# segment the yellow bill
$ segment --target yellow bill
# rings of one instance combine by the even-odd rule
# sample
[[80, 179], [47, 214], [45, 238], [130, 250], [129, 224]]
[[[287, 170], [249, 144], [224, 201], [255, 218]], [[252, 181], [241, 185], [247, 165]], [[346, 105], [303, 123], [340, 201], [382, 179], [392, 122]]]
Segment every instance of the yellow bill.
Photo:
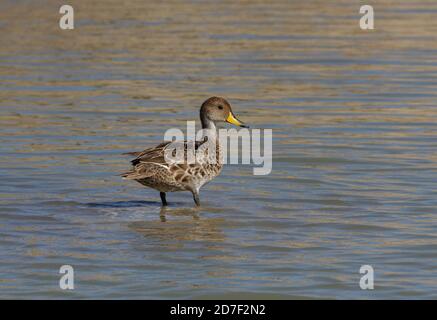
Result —
[[233, 124], [240, 127], [248, 128], [248, 126], [243, 123], [236, 118], [233, 114], [234, 113], [230, 112], [226, 120], [226, 122]]

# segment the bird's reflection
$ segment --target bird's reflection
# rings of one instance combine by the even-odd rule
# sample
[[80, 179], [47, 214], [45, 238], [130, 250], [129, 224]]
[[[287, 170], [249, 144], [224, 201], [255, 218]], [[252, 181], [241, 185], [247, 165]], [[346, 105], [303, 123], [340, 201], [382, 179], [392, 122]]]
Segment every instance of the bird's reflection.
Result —
[[[171, 240], [186, 241], [207, 241], [222, 242], [225, 238], [223, 230], [225, 219], [221, 217], [215, 218], [202, 216], [202, 209], [194, 208], [180, 208], [162, 207], [159, 213], [159, 218], [152, 221], [134, 221], [127, 226], [132, 230], [141, 234], [145, 237], [171, 241]], [[217, 211], [217, 209], [208, 208], [208, 211]]]
[[190, 216], [195, 220], [199, 220], [199, 209], [197, 208], [185, 208], [169, 209], [169, 207], [165, 206], [161, 207], [160, 214], [160, 221], [163, 222], [167, 222], [167, 220], [166, 215], [185, 216], [189, 217]]

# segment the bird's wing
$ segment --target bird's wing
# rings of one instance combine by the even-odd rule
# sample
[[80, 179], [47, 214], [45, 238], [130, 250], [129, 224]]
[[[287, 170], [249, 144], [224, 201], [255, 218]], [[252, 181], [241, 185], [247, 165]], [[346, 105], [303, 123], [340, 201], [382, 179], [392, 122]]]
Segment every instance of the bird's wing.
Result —
[[171, 143], [169, 142], [166, 142], [162, 143], [157, 146], [150, 148], [148, 148], [140, 152], [135, 152], [129, 153], [127, 154], [134, 155], [135, 157], [131, 162], [133, 166], [135, 166], [141, 162], [151, 162], [161, 164], [165, 164], [164, 151], [166, 147]]
[[[140, 179], [152, 176], [155, 173], [156, 169], [164, 167], [164, 168], [169, 169], [169, 165], [165, 158], [165, 151], [168, 146], [172, 143], [172, 147], [177, 147], [177, 144], [179, 143], [183, 144], [184, 150], [186, 153], [190, 141], [182, 141], [180, 142], [165, 142], [158, 145], [158, 146], [146, 149], [140, 152], [130, 152], [124, 154], [136, 156], [131, 162], [134, 168], [131, 171], [124, 173], [121, 176], [126, 179]], [[206, 141], [205, 139], [200, 141], [195, 141], [195, 151]]]

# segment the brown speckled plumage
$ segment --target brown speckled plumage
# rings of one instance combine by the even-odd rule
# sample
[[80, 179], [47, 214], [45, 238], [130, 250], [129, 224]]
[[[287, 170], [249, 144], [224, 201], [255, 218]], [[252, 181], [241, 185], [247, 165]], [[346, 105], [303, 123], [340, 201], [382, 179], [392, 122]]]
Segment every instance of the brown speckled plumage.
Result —
[[[206, 137], [201, 141], [195, 141], [196, 162], [191, 164], [183, 163], [167, 163], [165, 157], [165, 153], [171, 142], [164, 142], [155, 147], [149, 148], [141, 152], [126, 153], [135, 157], [131, 162], [133, 166], [132, 170], [123, 174], [122, 177], [131, 180], [135, 180], [143, 185], [160, 191], [162, 203], [167, 205], [165, 192], [184, 191], [190, 191], [193, 195], [195, 203], [199, 206], [199, 191], [202, 186], [220, 174], [223, 165], [220, 146], [217, 137], [215, 143], [215, 162], [210, 161], [208, 154], [208, 140]], [[203, 129], [207, 129], [216, 130], [214, 122], [227, 121], [232, 118], [232, 123], [242, 126], [244, 125], [236, 119], [232, 112], [231, 107], [225, 99], [217, 97], [211, 97], [202, 104], [200, 115]], [[184, 141], [184, 149], [187, 150], [188, 145], [187, 141]]]

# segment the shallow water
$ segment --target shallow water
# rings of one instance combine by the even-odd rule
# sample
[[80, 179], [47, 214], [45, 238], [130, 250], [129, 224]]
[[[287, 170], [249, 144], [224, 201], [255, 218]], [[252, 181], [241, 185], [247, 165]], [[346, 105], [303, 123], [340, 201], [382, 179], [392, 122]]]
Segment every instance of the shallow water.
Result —
[[[0, 3], [0, 284], [1, 298], [238, 298], [437, 298], [437, 112], [436, 108], [437, 76], [437, 3], [433, 1], [377, 1], [375, 31], [361, 31], [358, 26], [360, 1], [299, 1], [268, 3], [258, 2], [190, 2], [114, 1], [75, 1], [75, 31], [61, 31], [58, 26], [59, 1], [4, 1]], [[197, 118], [199, 104], [212, 94], [228, 97], [239, 117], [255, 128], [273, 128], [273, 172], [267, 176], [253, 176], [251, 165], [226, 166], [221, 176], [201, 190], [202, 208], [195, 210], [189, 193], [168, 194], [169, 208], [161, 211], [158, 193], [116, 176], [129, 168], [128, 159], [120, 153], [150, 147], [163, 139], [164, 130]], [[61, 291], [58, 286], [60, 265], [73, 265], [75, 272], [75, 291]], [[375, 271], [375, 290], [360, 290], [360, 265], [372, 265]]]

